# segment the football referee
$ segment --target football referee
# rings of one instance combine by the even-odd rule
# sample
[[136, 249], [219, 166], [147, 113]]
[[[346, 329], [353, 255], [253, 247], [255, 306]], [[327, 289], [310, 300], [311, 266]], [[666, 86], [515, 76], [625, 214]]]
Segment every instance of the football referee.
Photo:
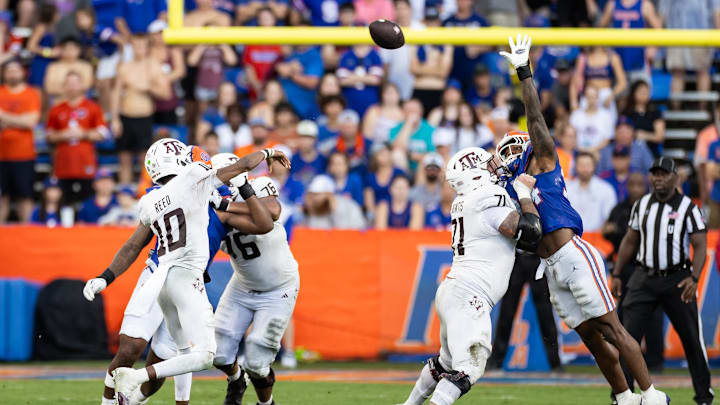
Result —
[[[654, 161], [649, 174], [652, 192], [644, 196], [634, 204], [631, 213], [629, 228], [621, 243], [613, 272], [612, 290], [617, 299], [623, 292], [619, 275], [634, 256], [637, 262], [636, 270], [630, 278], [622, 305], [624, 327], [638, 342], [642, 339], [645, 325], [655, 309], [660, 305], [680, 337], [687, 359], [695, 392], [695, 401], [699, 404], [712, 404], [711, 380], [698, 312], [696, 298], [698, 281], [706, 258], [706, 227], [699, 209], [690, 198], [680, 193], [677, 188], [677, 168], [672, 158], [662, 157]], [[693, 247], [694, 254], [691, 262], [689, 244]], [[629, 387], [633, 385], [629, 377]]]

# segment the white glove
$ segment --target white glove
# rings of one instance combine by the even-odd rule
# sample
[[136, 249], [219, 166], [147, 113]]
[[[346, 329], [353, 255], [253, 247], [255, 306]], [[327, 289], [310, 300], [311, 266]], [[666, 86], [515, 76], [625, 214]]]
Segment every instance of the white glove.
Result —
[[101, 278], [94, 278], [87, 281], [85, 286], [83, 290], [83, 294], [88, 301], [93, 301], [96, 295], [97, 294], [102, 291], [107, 287], [107, 283], [105, 279]]
[[213, 190], [211, 193], [210, 198], [209, 200], [212, 207], [216, 209], [218, 209], [219, 208], [222, 201], [222, 197], [217, 190]]
[[517, 69], [518, 68], [529, 64], [529, 53], [532, 40], [528, 35], [523, 36], [518, 34], [516, 43], [511, 36], [509, 40], [510, 53], [503, 51], [498, 53]]
[[535, 178], [526, 174], [522, 174], [513, 181], [512, 185], [517, 195], [519, 200], [526, 198], [531, 199], [531, 194], [534, 187], [535, 182]]

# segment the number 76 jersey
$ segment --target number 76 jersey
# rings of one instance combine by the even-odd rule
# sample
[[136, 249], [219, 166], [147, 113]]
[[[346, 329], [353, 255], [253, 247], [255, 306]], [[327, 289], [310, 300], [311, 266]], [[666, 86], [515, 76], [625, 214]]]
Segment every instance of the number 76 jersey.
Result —
[[465, 195], [457, 196], [453, 202], [451, 212], [453, 263], [448, 277], [461, 280], [475, 289], [479, 289], [490, 301], [490, 305], [495, 305], [506, 292], [515, 258], [515, 249], [516, 241], [501, 234], [498, 229], [509, 214], [516, 210], [514, 204], [504, 188], [494, 185], [485, 185]]

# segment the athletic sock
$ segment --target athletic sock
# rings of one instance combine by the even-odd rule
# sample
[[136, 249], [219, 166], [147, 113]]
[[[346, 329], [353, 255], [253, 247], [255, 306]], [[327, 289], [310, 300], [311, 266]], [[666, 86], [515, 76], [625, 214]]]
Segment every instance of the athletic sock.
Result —
[[116, 400], [114, 399], [108, 399], [103, 396], [101, 401], [101, 405], [116, 405]]
[[104, 381], [105, 386], [114, 390], [115, 386], [115, 383], [113, 378], [109, 371], [107, 371]]
[[462, 394], [461, 390], [455, 385], [446, 379], [443, 379], [438, 383], [430, 401], [437, 405], [449, 405], [454, 403]]
[[615, 393], [615, 398], [618, 404], [619, 405], [626, 403], [625, 401], [629, 401], [633, 394], [631, 390], [627, 389], [626, 391], [619, 393]]
[[426, 399], [430, 397], [435, 389], [437, 383], [433, 378], [428, 364], [425, 364], [417, 381], [411, 392], [409, 397], [405, 403], [405, 405], [422, 405]]
[[272, 394], [267, 402], [262, 402], [258, 400], [258, 405], [268, 405], [272, 404], [273, 400]]
[[242, 373], [242, 371], [240, 367], [238, 365], [237, 371], [233, 374], [232, 375], [227, 377], [228, 381], [228, 382], [232, 382], [236, 381], [241, 377]]
[[176, 402], [179, 401], [189, 401], [192, 383], [192, 373], [186, 373], [174, 377], [174, 384], [175, 398]]

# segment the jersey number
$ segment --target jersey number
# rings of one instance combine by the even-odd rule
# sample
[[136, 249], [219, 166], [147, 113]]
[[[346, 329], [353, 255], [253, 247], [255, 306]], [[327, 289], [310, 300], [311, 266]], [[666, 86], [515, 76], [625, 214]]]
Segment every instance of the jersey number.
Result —
[[501, 207], [506, 205], [506, 199], [505, 195], [495, 195], [495, 197], [498, 197], [498, 207]]
[[[463, 244], [464, 240], [464, 222], [463, 217], [461, 217], [452, 220], [451, 223], [453, 228], [452, 235], [452, 240], [453, 250], [456, 255], [462, 256], [465, 252]], [[458, 233], [458, 227], [459, 229], [459, 237], [456, 244], [455, 238]]]
[[[167, 236], [167, 245], [164, 239], [160, 226], [157, 219], [152, 225], [156, 232], [158, 239], [158, 248], [157, 252], [158, 256], [163, 256], [166, 252], [171, 252], [179, 248], [186, 246], [186, 223], [184, 213], [181, 208], [178, 208], [165, 214], [163, 218], [165, 233]], [[177, 218], [178, 234], [178, 238], [176, 241], [173, 236], [173, 230], [171, 220], [173, 217]]]
[[234, 242], [235, 246], [239, 250], [241, 255], [244, 260], [249, 260], [254, 259], [260, 256], [261, 254], [255, 242], [242, 243], [240, 239], [242, 234], [236, 232], [232, 234], [232, 240], [230, 235], [226, 236], [225, 240], [228, 252], [234, 260], [237, 258], [237, 254], [235, 252], [232, 247], [232, 242]]

